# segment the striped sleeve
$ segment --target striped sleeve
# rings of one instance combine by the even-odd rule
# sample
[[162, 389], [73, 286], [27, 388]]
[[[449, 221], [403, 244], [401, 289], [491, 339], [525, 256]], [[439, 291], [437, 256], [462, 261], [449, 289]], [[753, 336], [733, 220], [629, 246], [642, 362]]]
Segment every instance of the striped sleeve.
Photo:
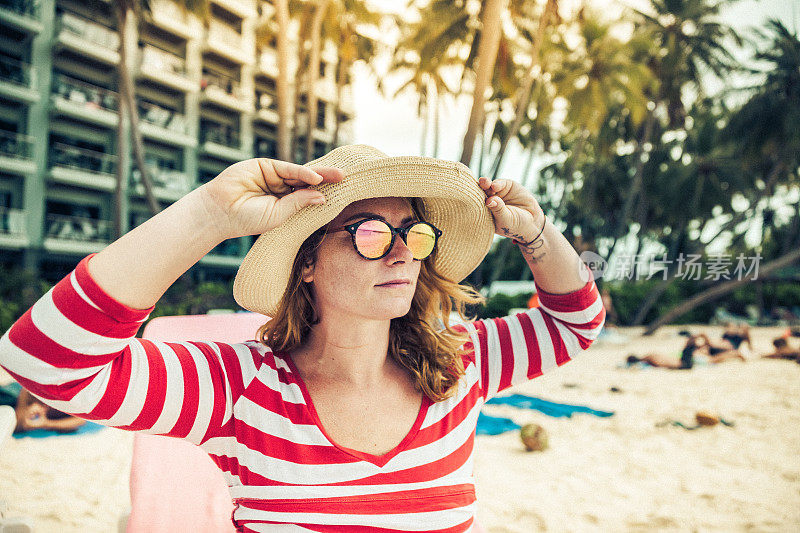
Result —
[[478, 372], [482, 397], [487, 401], [506, 389], [537, 377], [569, 361], [592, 344], [599, 334], [604, 324], [606, 312], [590, 270], [586, 267], [590, 280], [581, 288], [568, 294], [554, 294], [546, 292], [536, 285], [540, 306], [511, 316], [474, 321], [463, 325], [470, 335], [471, 340], [468, 345]]
[[247, 376], [253, 376], [258, 352], [244, 344], [230, 344], [215, 342], [160, 342], [135, 338], [137, 332], [154, 308], [134, 309], [114, 300], [90, 277], [87, 266], [92, 254], [80, 261], [76, 268], [25, 312], [0, 339], [0, 364], [24, 387], [53, 408], [98, 423], [123, 429], [184, 438], [198, 445], [212, 437], [230, 434], [233, 403], [244, 387]]

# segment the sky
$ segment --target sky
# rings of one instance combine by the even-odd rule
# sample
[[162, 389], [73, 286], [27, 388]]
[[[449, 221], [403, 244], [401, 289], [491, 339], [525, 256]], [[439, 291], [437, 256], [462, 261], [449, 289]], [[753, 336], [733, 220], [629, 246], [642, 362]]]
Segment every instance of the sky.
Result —
[[[428, 135], [427, 151], [423, 154], [421, 148], [423, 121], [417, 114], [417, 96], [410, 91], [401, 94], [394, 98], [382, 96], [376, 89], [376, 78], [362, 65], [356, 64], [354, 72], [354, 85], [353, 90], [356, 112], [354, 131], [354, 142], [372, 145], [390, 156], [409, 155], [432, 155], [432, 129]], [[721, 19], [743, 34], [750, 35], [750, 28], [763, 25], [770, 18], [778, 18], [789, 28], [795, 31], [800, 27], [800, 0], [742, 0], [722, 9]], [[459, 160], [472, 99], [468, 96], [464, 96], [453, 102], [451, 98], [446, 100], [440, 112], [440, 136], [438, 157], [444, 159]], [[523, 175], [526, 158], [521, 152], [519, 145], [514, 141], [509, 145], [499, 177], [520, 181]], [[589, 0], [588, 4], [612, 16], [621, 12], [625, 5], [642, 8], [648, 4], [645, 0]], [[395, 0], [369, 0], [374, 7], [386, 11], [396, 10], [397, 6], [406, 4]], [[403, 75], [384, 76], [384, 82], [389, 89], [389, 95], [405, 81]], [[579, 4], [581, 0], [561, 0], [560, 4], [568, 9]], [[384, 73], [388, 58], [383, 56], [378, 62], [378, 71]], [[746, 49], [734, 51], [741, 60], [746, 60], [750, 54]], [[758, 227], [750, 229], [750, 236], [759, 234]], [[477, 168], [477, 148], [472, 165], [473, 169]], [[388, 41], [393, 40], [393, 35], [387, 34], [383, 37]], [[545, 162], [537, 161], [533, 167], [542, 166]], [[712, 82], [710, 90], [715, 90]]]

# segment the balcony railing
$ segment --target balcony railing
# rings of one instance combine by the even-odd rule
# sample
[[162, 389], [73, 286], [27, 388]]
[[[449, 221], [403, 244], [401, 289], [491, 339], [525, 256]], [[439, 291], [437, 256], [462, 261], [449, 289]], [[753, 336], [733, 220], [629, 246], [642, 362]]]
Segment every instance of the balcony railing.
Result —
[[141, 48], [142, 60], [142, 67], [153, 69], [157, 71], [164, 71], [181, 76], [187, 77], [186, 61], [181, 57], [151, 44], [146, 44]]
[[32, 69], [30, 64], [21, 61], [15, 58], [0, 54], [0, 81], [29, 88], [33, 86], [35, 82], [35, 70]]
[[77, 241], [96, 242], [106, 242], [111, 240], [113, 232], [113, 226], [111, 221], [101, 220], [88, 217], [82, 217], [65, 215], [47, 214], [45, 218], [46, 232], [46, 237], [52, 238]]
[[225, 45], [236, 48], [241, 48], [242, 44], [242, 38], [240, 33], [234, 28], [217, 20], [210, 20], [208, 28], [208, 39], [218, 41]]
[[236, 239], [229, 239], [222, 242], [212, 249], [209, 253], [211, 255], [230, 257], [237, 257], [241, 255], [241, 247], [240, 242]]
[[25, 235], [26, 231], [25, 216], [24, 211], [20, 209], [6, 208], [0, 207], [0, 234], [11, 235]]
[[119, 97], [117, 93], [111, 90], [94, 85], [62, 74], [55, 75], [53, 83], [53, 95], [76, 104], [82, 105], [89, 109], [103, 109], [109, 111], [116, 112], [119, 108]]
[[139, 114], [142, 121], [182, 134], [186, 134], [188, 125], [185, 115], [149, 102], [138, 100], [138, 106]]
[[119, 35], [114, 29], [83, 17], [73, 12], [65, 11], [60, 14], [58, 21], [58, 32], [65, 31], [83, 39], [113, 51], [117, 51], [119, 47]]
[[241, 145], [241, 140], [238, 131], [229, 126], [206, 126], [201, 128], [201, 137], [203, 142], [210, 142], [238, 149]]
[[0, 130], [0, 156], [18, 159], [31, 159], [33, 151], [34, 141], [33, 137], [18, 133], [4, 130]]
[[201, 81], [201, 88], [207, 92], [215, 90], [221, 91], [225, 94], [238, 98], [244, 97], [240, 81], [230, 76], [220, 73], [204, 69]]
[[257, 90], [255, 92], [256, 98], [256, 102], [257, 110], [266, 109], [274, 111], [277, 111], [278, 108], [277, 103], [277, 96], [273, 93], [265, 91]]
[[[146, 165], [148, 173], [152, 180], [154, 185], [172, 191], [182, 193], [188, 193], [191, 188], [189, 182], [188, 176], [180, 170], [175, 168], [173, 162], [147, 156], [146, 161]], [[137, 168], [133, 168], [131, 175], [132, 184], [137, 185], [141, 183], [141, 171]]]
[[0, 0], [0, 9], [4, 9], [16, 13], [16, 14], [39, 20], [40, 16], [40, 4], [39, 0]]
[[51, 166], [60, 166], [82, 171], [100, 174], [114, 174], [116, 170], [117, 160], [117, 156], [113, 154], [108, 154], [88, 149], [70, 145], [64, 143], [56, 142], [51, 146], [50, 153], [50, 162]]

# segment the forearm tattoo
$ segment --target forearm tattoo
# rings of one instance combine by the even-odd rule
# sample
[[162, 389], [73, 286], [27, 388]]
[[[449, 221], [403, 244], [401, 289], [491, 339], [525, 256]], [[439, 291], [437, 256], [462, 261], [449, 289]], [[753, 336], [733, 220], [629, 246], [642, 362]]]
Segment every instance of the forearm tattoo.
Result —
[[546, 252], [542, 251], [537, 254], [536, 251], [544, 245], [544, 240], [541, 233], [531, 241], [526, 241], [521, 235], [514, 233], [505, 227], [500, 228], [506, 236], [513, 239], [516, 244], [518, 244], [521, 251], [526, 258], [532, 262], [536, 262], [546, 255]]

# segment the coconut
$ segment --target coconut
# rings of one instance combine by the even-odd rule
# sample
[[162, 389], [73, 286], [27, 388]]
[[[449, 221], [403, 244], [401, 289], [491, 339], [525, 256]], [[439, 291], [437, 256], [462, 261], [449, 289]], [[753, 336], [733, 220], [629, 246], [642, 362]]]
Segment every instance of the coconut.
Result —
[[542, 451], [548, 448], [548, 437], [546, 432], [543, 427], [535, 423], [530, 423], [522, 426], [520, 430], [520, 437], [522, 442], [528, 451]]
[[720, 417], [716, 414], [705, 411], [698, 411], [696, 414], [696, 420], [699, 425], [706, 426], [714, 426], [720, 422]]

